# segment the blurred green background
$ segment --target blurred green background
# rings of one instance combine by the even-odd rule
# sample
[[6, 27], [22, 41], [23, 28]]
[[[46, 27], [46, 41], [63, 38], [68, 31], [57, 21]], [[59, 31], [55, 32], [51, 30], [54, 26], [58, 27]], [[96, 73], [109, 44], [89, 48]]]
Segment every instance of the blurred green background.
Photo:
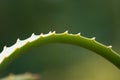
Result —
[[[81, 32], [83, 36], [90, 37], [97, 37], [97, 41], [98, 41], [107, 45], [112, 45], [114, 50], [115, 50], [120, 53], [120, 48], [119, 50], [120, 44], [120, 36], [119, 38], [120, 30], [120, 4], [119, 6], [120, 2], [119, 0], [0, 0], [0, 50], [1, 52], [4, 45], [10, 46], [13, 45], [18, 37], [21, 39], [25, 39], [29, 37], [33, 32], [37, 34], [43, 33], [47, 33], [50, 31], [54, 31], [54, 30], [59, 33], [64, 31], [69, 30], [70, 33], [76, 33]], [[10, 65], [0, 76], [4, 76], [9, 74], [10, 73], [21, 74], [19, 73], [29, 72], [41, 74], [42, 80], [119, 80], [120, 78], [120, 72], [116, 67], [106, 60], [92, 52], [82, 48], [70, 45], [62, 44], [49, 44], [44, 46], [31, 50], [17, 59], [12, 63]]]

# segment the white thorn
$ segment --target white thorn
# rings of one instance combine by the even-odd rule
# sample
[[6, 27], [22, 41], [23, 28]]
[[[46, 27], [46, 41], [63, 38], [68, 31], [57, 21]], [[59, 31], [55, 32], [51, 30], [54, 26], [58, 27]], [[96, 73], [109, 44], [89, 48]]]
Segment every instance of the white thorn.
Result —
[[97, 37], [93, 37], [92, 40], [95, 40], [96, 38]]
[[68, 34], [68, 30], [67, 30], [63, 33]]
[[80, 33], [75, 34], [79, 36], [80, 36]]
[[3, 49], [4, 50], [8, 47], [6, 46], [4, 46]]
[[54, 34], [57, 32], [55, 31], [51, 32]]
[[33, 32], [31, 36], [35, 36], [35, 32], [34, 34]]
[[20, 39], [18, 37], [17, 42], [20, 42]]
[[50, 34], [53, 32], [49, 31], [49, 35]]
[[108, 48], [112, 48], [111, 44], [110, 46], [109, 44]]
[[41, 33], [40, 36], [43, 37], [43, 33]]

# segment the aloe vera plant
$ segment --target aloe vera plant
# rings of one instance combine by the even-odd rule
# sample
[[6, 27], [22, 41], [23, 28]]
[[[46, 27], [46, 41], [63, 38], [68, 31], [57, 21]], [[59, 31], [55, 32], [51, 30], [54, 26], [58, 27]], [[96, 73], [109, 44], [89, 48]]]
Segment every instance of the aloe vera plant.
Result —
[[34, 33], [28, 38], [24, 40], [21, 40], [18, 38], [15, 44], [10, 47], [8, 47], [4, 46], [3, 50], [0, 54], [0, 71], [1, 71], [11, 62], [20, 55], [22, 55], [23, 52], [31, 49], [35, 47], [40, 46], [51, 43], [60, 43], [71, 44], [73, 45], [82, 47], [90, 50], [94, 52], [103, 57], [109, 61], [113, 64], [120, 69], [120, 55], [116, 52], [112, 50], [112, 46], [111, 45], [109, 46], [104, 45], [100, 43], [95, 40], [95, 37], [89, 38], [84, 37], [80, 35], [80, 33], [74, 34], [68, 33], [68, 31], [63, 32], [65, 33], [56, 33], [55, 31], [51, 32], [51, 30], [48, 34], [44, 34], [42, 33], [39, 35], [35, 35]]

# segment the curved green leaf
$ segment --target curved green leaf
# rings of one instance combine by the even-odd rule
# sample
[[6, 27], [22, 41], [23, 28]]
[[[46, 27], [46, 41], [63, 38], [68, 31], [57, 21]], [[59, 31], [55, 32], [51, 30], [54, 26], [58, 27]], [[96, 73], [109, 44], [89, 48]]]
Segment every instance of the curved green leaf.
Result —
[[95, 40], [95, 37], [91, 38], [87, 38], [80, 35], [80, 33], [76, 34], [69, 34], [68, 31], [67, 31], [63, 33], [58, 33], [60, 34], [55, 33], [55, 30], [54, 32], [49, 32], [48, 34], [44, 34], [36, 35], [33, 33], [32, 36], [24, 40], [17, 39], [16, 43], [10, 47], [6, 47], [6, 45], [3, 50], [0, 54], [0, 71], [4, 69], [6, 66], [7, 65], [20, 55], [25, 51], [29, 50], [35, 47], [44, 45], [50, 43], [61, 43], [70, 44], [82, 47], [90, 50], [97, 53], [98, 54], [106, 59], [112, 63], [117, 67], [120, 68], [120, 55], [111, 49], [113, 47], [111, 46], [106, 46], [100, 43]]

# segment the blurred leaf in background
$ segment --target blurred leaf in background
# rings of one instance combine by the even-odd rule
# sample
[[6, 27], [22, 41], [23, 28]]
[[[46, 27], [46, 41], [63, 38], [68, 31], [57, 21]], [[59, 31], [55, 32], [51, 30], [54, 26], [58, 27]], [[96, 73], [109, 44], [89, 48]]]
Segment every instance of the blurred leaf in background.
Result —
[[[15, 43], [17, 38], [24, 39], [30, 36], [33, 32], [37, 34], [43, 33], [47, 33], [51, 30], [55, 30], [58, 32], [63, 32], [68, 29], [71, 33], [76, 33], [81, 32], [83, 36], [91, 37], [95, 36], [97, 37], [97, 41], [101, 42], [107, 45], [113, 45], [115, 50], [120, 52], [119, 48], [120, 46], [119, 39], [120, 41], [119, 33], [120, 35], [120, 4], [119, 6], [120, 2], [119, 0], [0, 0], [0, 50], [2, 51], [3, 46], [5, 45], [10, 46]], [[120, 71], [110, 63], [108, 62], [104, 59], [87, 50], [85, 50], [81, 48], [73, 46], [61, 44], [49, 44], [30, 51], [25, 54], [14, 61], [1, 76], [4, 76], [12, 72], [16, 74], [26, 72], [40, 73], [43, 77], [44, 80], [89, 80], [119, 80], [120, 78], [119, 73], [120, 75]]]

